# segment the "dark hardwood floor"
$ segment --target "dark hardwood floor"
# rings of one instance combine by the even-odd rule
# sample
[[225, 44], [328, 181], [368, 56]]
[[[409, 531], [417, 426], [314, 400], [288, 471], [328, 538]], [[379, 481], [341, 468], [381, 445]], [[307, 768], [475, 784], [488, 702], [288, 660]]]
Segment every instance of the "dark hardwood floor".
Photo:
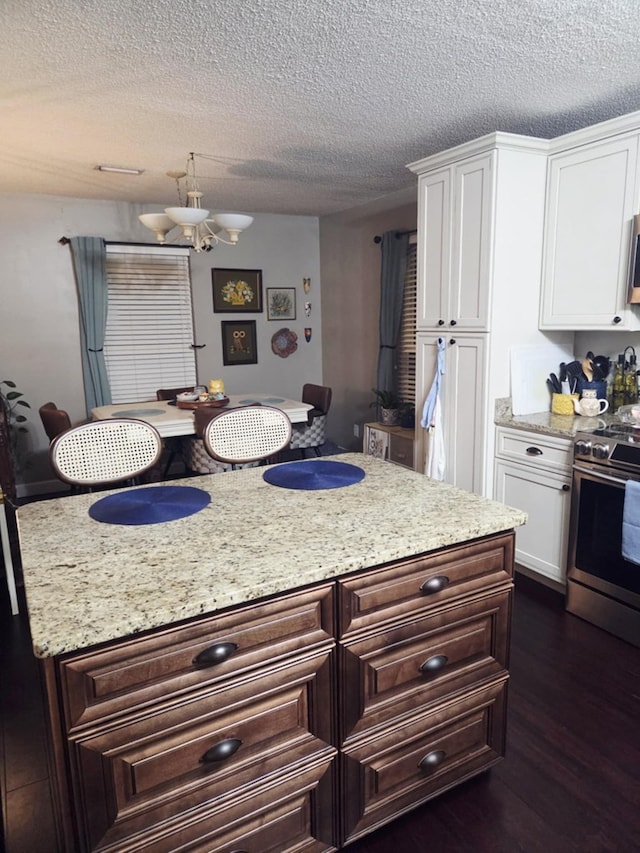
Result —
[[[516, 851], [554, 853], [629, 853], [640, 850], [640, 650], [565, 612], [561, 596], [518, 574], [514, 608], [506, 759], [492, 769], [348, 847], [349, 853], [512, 853]], [[2, 668], [1, 714], [2, 808], [6, 853], [54, 853], [55, 847], [36, 664], [31, 655], [25, 618], [11, 617], [3, 581], [0, 605], [0, 664]]]

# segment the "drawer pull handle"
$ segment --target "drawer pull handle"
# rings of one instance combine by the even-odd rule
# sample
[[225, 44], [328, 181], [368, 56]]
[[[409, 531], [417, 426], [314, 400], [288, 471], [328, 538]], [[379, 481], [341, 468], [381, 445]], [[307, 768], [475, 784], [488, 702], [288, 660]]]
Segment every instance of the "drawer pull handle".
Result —
[[449, 585], [449, 578], [445, 576], [435, 576], [427, 580], [421, 585], [420, 590], [423, 594], [434, 594], [443, 590]]
[[448, 662], [448, 657], [443, 654], [431, 656], [421, 664], [420, 669], [421, 672], [426, 675], [432, 674], [438, 672], [445, 667]]
[[531, 447], [526, 448], [526, 453], [530, 455], [543, 455], [543, 451], [539, 448], [534, 446], [529, 446]]
[[218, 743], [209, 749], [199, 760], [203, 763], [210, 763], [222, 761], [231, 757], [239, 748], [242, 744], [241, 740], [237, 738], [228, 738]]
[[418, 765], [419, 769], [428, 773], [434, 771], [443, 762], [446, 757], [446, 752], [443, 750], [434, 750], [423, 757]]
[[193, 659], [192, 663], [197, 667], [206, 667], [218, 664], [227, 660], [238, 649], [238, 645], [232, 642], [217, 643], [203, 650]]

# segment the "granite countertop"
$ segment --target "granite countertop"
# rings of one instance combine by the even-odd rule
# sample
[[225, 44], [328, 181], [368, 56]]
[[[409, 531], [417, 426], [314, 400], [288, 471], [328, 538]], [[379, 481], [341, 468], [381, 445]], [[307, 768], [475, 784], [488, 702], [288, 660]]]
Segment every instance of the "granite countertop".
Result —
[[513, 528], [527, 522], [525, 513], [371, 457], [356, 453], [341, 455], [334, 459], [360, 466], [367, 474], [361, 482], [339, 489], [304, 491], [279, 488], [263, 481], [263, 467], [172, 481], [170, 485], [186, 485], [209, 491], [212, 503], [194, 515], [166, 523], [135, 526], [104, 524], [87, 515], [91, 504], [113, 492], [76, 495], [32, 503], [19, 508], [18, 519], [25, 586], [34, 651], [39, 658], [57, 655], [369, 567]]
[[616, 419], [608, 412], [598, 417], [587, 417], [576, 415], [558, 415], [549, 411], [513, 416], [510, 398], [498, 398], [495, 403], [495, 412], [494, 421], [496, 425], [531, 431], [543, 434], [572, 439], [580, 430], [591, 430], [602, 427], [603, 423], [608, 424]]

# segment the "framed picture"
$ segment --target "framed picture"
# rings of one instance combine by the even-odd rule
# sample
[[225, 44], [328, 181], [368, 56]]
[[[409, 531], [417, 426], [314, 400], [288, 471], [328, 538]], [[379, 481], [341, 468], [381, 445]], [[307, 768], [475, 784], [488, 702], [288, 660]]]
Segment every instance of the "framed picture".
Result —
[[224, 365], [257, 364], [257, 351], [256, 320], [250, 321], [221, 321], [222, 333], [223, 361]]
[[262, 298], [262, 270], [252, 270], [212, 268], [213, 306], [214, 312], [227, 312], [231, 313], [246, 312], [258, 313], [263, 311]]
[[267, 320], [296, 320], [296, 292], [295, 288], [267, 288]]

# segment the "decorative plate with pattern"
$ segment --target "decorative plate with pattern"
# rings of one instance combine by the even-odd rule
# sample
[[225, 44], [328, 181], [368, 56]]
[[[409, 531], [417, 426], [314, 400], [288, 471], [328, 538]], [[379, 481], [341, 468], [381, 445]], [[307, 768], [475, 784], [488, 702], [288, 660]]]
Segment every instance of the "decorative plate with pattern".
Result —
[[272, 351], [280, 357], [285, 358], [297, 350], [297, 334], [287, 328], [282, 328], [275, 333], [272, 337], [271, 342]]

